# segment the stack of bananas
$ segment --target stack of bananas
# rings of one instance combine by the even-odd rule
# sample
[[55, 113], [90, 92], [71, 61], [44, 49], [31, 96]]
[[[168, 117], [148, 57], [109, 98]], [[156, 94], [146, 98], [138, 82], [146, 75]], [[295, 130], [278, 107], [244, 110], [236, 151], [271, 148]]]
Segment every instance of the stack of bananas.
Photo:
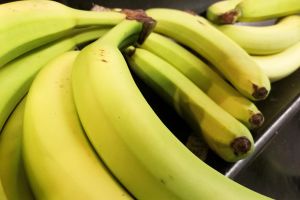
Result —
[[[289, 75], [300, 66], [300, 17], [295, 13], [300, 13], [300, 0], [231, 0], [218, 2], [208, 8], [206, 17], [185, 11], [166, 8], [154, 8], [146, 10], [106, 9], [99, 11], [85, 11], [71, 8], [54, 1], [42, 0], [14, 1], [0, 5], [0, 165], [0, 200], [31, 199], [76, 200], [116, 200], [120, 199], [163, 200], [179, 199], [186, 200], [241, 200], [270, 199], [227, 178], [213, 169], [191, 152], [164, 124], [150, 106], [133, 79], [133, 74], [141, 79], [171, 105], [174, 109], [207, 144], [216, 154], [226, 161], [233, 162], [251, 155], [255, 148], [251, 130], [263, 125], [264, 117], [254, 103], [266, 99], [270, 91], [271, 83]], [[276, 24], [265, 27], [240, 26], [234, 22], [267, 20], [282, 17]]]

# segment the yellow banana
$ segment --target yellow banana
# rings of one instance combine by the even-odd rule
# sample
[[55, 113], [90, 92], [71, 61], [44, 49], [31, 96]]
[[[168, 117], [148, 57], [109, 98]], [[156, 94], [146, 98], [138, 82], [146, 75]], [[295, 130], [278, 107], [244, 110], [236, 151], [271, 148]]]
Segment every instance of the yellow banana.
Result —
[[281, 52], [277, 54], [270, 55], [264, 56], [253, 56], [253, 58], [259, 65], [272, 82], [274, 82], [282, 79], [288, 76], [297, 70], [300, 66], [300, 41], [298, 41], [298, 42]]
[[187, 12], [174, 9], [158, 8], [154, 8], [146, 11], [148, 15], [157, 20], [157, 25], [155, 29], [156, 32], [164, 34], [189, 47], [194, 50], [214, 65], [232, 84], [236, 88], [245, 96], [252, 100], [260, 100], [264, 99], [268, 96], [270, 89], [270, 81], [257, 64], [250, 56], [250, 55], [237, 44], [220, 31], [213, 26], [203, 17], [193, 15]]
[[93, 150], [82, 129], [73, 100], [71, 84], [71, 73], [74, 61], [80, 52], [72, 51], [63, 54], [49, 62], [46, 67], [38, 73], [27, 96], [24, 114], [24, 128], [23, 151], [25, 167], [31, 185], [35, 195], [38, 199], [85, 200], [97, 200], [102, 199], [127, 200], [132, 199], [119, 183], [115, 179]]
[[1, 178], [0, 180], [0, 200], [7, 200], [7, 198], [3, 188]]
[[172, 40], [156, 33], [151, 33], [150, 35], [140, 47], [146, 49], [162, 58], [171, 64], [197, 85], [202, 90], [213, 100], [220, 106], [237, 119], [251, 129], [259, 127], [263, 124], [264, 118], [263, 114], [258, 110], [254, 103], [253, 103], [238, 92], [213, 70], [206, 64], [193, 54]]
[[116, 26], [101, 38], [83, 49], [76, 60], [72, 74], [72, 84], [76, 108], [83, 126], [92, 144], [105, 163], [122, 184], [138, 199], [145, 200], [169, 200], [173, 199], [190, 200], [200, 199], [231, 200], [243, 198], [244, 200], [263, 199], [269, 199], [234, 182], [211, 168], [200, 160], [181, 143], [166, 127], [151, 108], [137, 87], [132, 77], [125, 60], [118, 48], [122, 44], [133, 44], [135, 40], [127, 41], [134, 35], [141, 32], [142, 24], [135, 21], [126, 20]]
[[178, 113], [199, 135], [201, 132], [204, 138], [212, 150], [217, 153], [220, 157], [229, 162], [234, 162], [246, 157], [251, 154], [254, 148], [253, 139], [248, 129], [219, 106], [191, 81], [174, 67], [159, 57], [144, 49], [137, 48], [133, 50], [128, 48], [128, 61], [133, 72], [152, 88], [170, 104], [171, 104]]
[[219, 2], [212, 4], [208, 10], [213, 10], [208, 13], [207, 17], [211, 20], [216, 23], [222, 24], [229, 24], [234, 23], [238, 21], [245, 22], [252, 22], [263, 21], [271, 19], [274, 19], [286, 16], [300, 13], [300, 0], [264, 0], [266, 1], [258, 0], [240, 0], [240, 2], [233, 0], [228, 0], [223, 3]]
[[40, 47], [29, 52], [23, 55], [11, 62], [7, 64], [2, 68], [0, 70], [0, 97], [1, 95], [0, 104], [0, 130], [8, 117], [17, 104], [21, 99], [27, 92], [36, 73], [48, 62], [55, 57], [67, 51], [74, 49], [78, 45], [98, 38], [105, 33], [108, 29], [101, 28], [93, 29], [87, 28], [89, 29], [83, 29], [77, 30], [68, 36], [61, 39]]
[[48, 0], [28, 0], [26, 1], [16, 1], [3, 4], [0, 5], [0, 53], [0, 67], [22, 54], [32, 49], [54, 40], [63, 35], [67, 32], [76, 27], [82, 26], [95, 25], [101, 26], [108, 25], [115, 25], [124, 19], [125, 15], [121, 13], [110, 11], [97, 12], [74, 9], [57, 2]]
[[1, 132], [0, 139], [0, 175], [7, 198], [11, 200], [33, 200], [34, 198], [31, 188], [29, 184], [27, 176], [25, 172], [22, 153], [21, 148], [22, 148], [23, 126], [23, 119], [25, 103], [26, 98], [24, 98], [19, 104], [11, 115]]
[[206, 18], [212, 22], [216, 24], [226, 24], [234, 22], [240, 15], [239, 9], [238, 11], [236, 8], [236, 6], [243, 0], [222, 0], [214, 3], [207, 8], [206, 14]]
[[250, 54], [255, 55], [264, 55], [278, 53], [291, 46], [300, 40], [300, 16], [296, 15], [292, 15], [286, 17], [282, 19], [277, 23], [273, 25], [264, 26], [238, 25], [222, 25], [217, 28], [236, 42]]

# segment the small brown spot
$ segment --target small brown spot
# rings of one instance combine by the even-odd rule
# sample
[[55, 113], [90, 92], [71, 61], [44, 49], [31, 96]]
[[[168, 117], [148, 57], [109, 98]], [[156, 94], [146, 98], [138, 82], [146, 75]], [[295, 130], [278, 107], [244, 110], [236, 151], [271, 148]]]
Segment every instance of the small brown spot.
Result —
[[101, 60], [101, 61], [106, 63], [107, 61], [108, 60], [102, 59]]
[[249, 120], [250, 124], [251, 124], [252, 128], [256, 128], [261, 126], [262, 125], [264, 121], [264, 117], [262, 113], [255, 113], [257, 114], [253, 114]]
[[252, 96], [257, 100], [261, 100], [266, 98], [268, 94], [268, 90], [264, 87], [260, 87], [260, 89], [257, 85], [253, 84], [253, 88], [254, 92], [253, 91]]
[[238, 156], [241, 155], [245, 154], [246, 153], [250, 150], [251, 146], [251, 143], [248, 138], [247, 138], [243, 136], [244, 137], [239, 137], [234, 139], [231, 144], [232, 149], [233, 147], [234, 153], [234, 154]]
[[162, 184], [166, 184], [164, 180], [162, 179], [160, 179], [160, 181]]
[[232, 24], [236, 22], [238, 17], [239, 17], [240, 14], [241, 13], [236, 10], [232, 10], [227, 12], [226, 12], [218, 17], [218, 23], [223, 24]]

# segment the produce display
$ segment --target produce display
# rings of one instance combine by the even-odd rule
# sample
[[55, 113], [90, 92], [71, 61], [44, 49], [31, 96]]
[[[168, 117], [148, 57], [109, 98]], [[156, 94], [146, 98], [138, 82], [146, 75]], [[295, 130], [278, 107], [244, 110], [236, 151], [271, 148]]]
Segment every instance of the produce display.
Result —
[[[0, 4], [0, 200], [25, 200], [42, 199], [65, 200], [121, 199], [162, 200], [260, 200], [272, 198], [256, 192], [226, 177], [209, 165], [177, 137], [153, 109], [134, 78], [138, 78], [173, 109], [209, 149], [226, 162], [233, 163], [251, 156], [256, 147], [252, 131], [260, 128], [264, 123], [264, 113], [257, 108], [256, 103], [267, 99], [272, 90], [272, 83], [283, 79], [299, 69], [300, 63], [299, 0], [229, 0], [217, 2], [209, 6], [204, 14], [172, 8], [154, 8], [134, 10], [127, 8], [107, 8], [97, 5], [89, 10], [76, 9], [55, 1], [45, 0], [26, 0]], [[264, 20], [274, 20], [274, 24], [261, 26], [243, 22], [259, 22]]]

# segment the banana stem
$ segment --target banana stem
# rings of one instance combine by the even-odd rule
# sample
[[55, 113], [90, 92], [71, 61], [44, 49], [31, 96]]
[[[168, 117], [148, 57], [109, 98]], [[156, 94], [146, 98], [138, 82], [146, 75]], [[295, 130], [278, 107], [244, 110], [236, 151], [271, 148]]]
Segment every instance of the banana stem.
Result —
[[[112, 31], [110, 31], [102, 37], [99, 41], [99, 42], [103, 43], [108, 43], [114, 46], [118, 46], [119, 47], [124, 46], [124, 42], [125, 40], [127, 44], [132, 44], [132, 42], [128, 41], [130, 38], [136, 40], [136, 36], [135, 38], [134, 35], [139, 34], [138, 37], [137, 42], [141, 44], [147, 37], [154, 28], [156, 23], [153, 19], [147, 16], [143, 10], [133, 10], [125, 9], [121, 11], [126, 14], [126, 20], [124, 20], [117, 26], [114, 27]], [[132, 31], [136, 29], [140, 31]]]

